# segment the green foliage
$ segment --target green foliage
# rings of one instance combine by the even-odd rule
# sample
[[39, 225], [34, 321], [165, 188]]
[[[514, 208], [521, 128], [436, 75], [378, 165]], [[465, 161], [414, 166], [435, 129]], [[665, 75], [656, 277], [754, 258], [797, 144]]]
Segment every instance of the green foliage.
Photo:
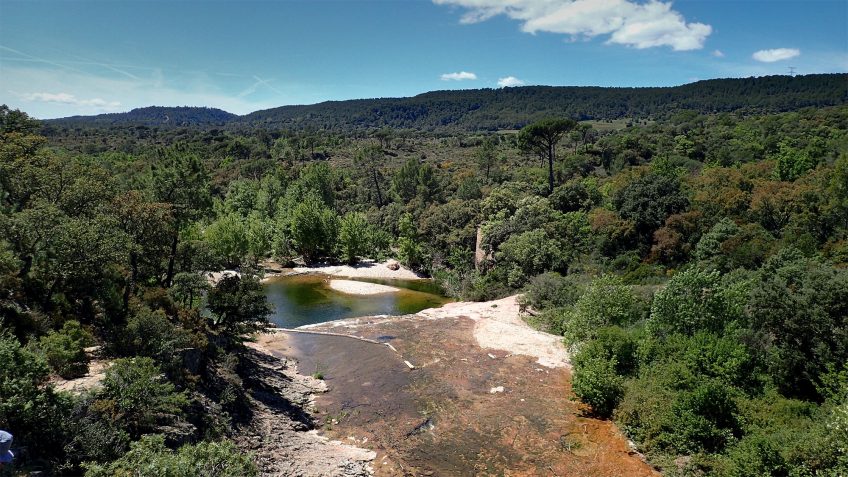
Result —
[[398, 225], [399, 232], [399, 236], [397, 240], [398, 258], [404, 265], [412, 269], [416, 270], [422, 267], [424, 259], [424, 252], [419, 241], [412, 216], [409, 214], [404, 214], [401, 218]]
[[656, 335], [665, 335], [675, 333], [693, 334], [699, 330], [707, 330], [720, 333], [727, 325], [743, 318], [743, 309], [746, 298], [746, 282], [729, 283], [716, 271], [706, 271], [693, 267], [679, 273], [670, 280], [665, 288], [657, 292], [652, 304], [648, 326], [649, 331]]
[[4, 331], [0, 331], [0, 411], [0, 428], [13, 430], [16, 445], [31, 449], [31, 458], [55, 457], [61, 450], [71, 403], [68, 396], [54, 392], [53, 388], [47, 384], [49, 369], [47, 364], [42, 357], [22, 347], [19, 342]]
[[624, 393], [622, 378], [615, 371], [617, 364], [616, 359], [605, 359], [598, 357], [590, 357], [574, 363], [574, 377], [572, 387], [574, 393], [585, 403], [591, 406], [592, 412], [599, 417], [605, 418], [610, 416]]
[[557, 159], [556, 147], [565, 134], [577, 127], [576, 121], [569, 119], [550, 118], [541, 120], [523, 127], [519, 132], [517, 139], [520, 148], [528, 152], [531, 152], [547, 159], [548, 165], [548, 171], [549, 193], [553, 193], [554, 189], [554, 164]]
[[250, 454], [242, 453], [231, 441], [207, 442], [185, 445], [174, 451], [167, 448], [161, 435], [149, 435], [132, 444], [130, 450], [120, 458], [106, 465], [87, 463], [85, 477], [126, 477], [130, 476], [143, 477], [192, 477], [197, 476], [220, 477], [245, 477], [256, 476], [258, 472]]
[[185, 394], [176, 391], [174, 385], [163, 377], [159, 368], [150, 357], [116, 359], [106, 372], [100, 389], [92, 406], [135, 438], [149, 432], [155, 432], [160, 426], [173, 423], [181, 416], [187, 403]]
[[214, 255], [219, 258], [226, 267], [234, 267], [239, 265], [244, 257], [248, 254], [249, 248], [249, 243], [247, 231], [242, 217], [235, 213], [230, 213], [220, 217], [210, 224], [204, 232], [204, 237]]
[[342, 259], [351, 264], [355, 263], [359, 257], [365, 256], [371, 249], [369, 228], [364, 214], [351, 212], [347, 214], [341, 219], [339, 231], [338, 246], [341, 253]]
[[563, 276], [555, 272], [545, 272], [530, 279], [530, 280], [522, 299], [526, 305], [529, 305], [539, 310], [569, 306], [574, 304], [582, 294], [583, 290], [583, 286], [578, 277], [571, 275]]
[[160, 367], [172, 373], [182, 369], [179, 350], [190, 347], [194, 344], [188, 332], [171, 321], [162, 309], [154, 311], [146, 306], [139, 306], [133, 310], [132, 314], [128, 317], [126, 325], [120, 334], [116, 344], [116, 351], [125, 356], [141, 356], [153, 358]]
[[777, 162], [776, 174], [779, 179], [785, 181], [791, 181], [800, 177], [815, 167], [818, 161], [811, 156], [809, 152], [805, 150], [799, 150], [791, 146], [785, 139], [778, 144], [778, 151], [773, 157]]
[[302, 255], [308, 263], [323, 255], [331, 255], [335, 247], [338, 234], [338, 217], [334, 211], [326, 206], [314, 195], [308, 195], [303, 202], [297, 205], [292, 211], [290, 228], [295, 250]]
[[47, 362], [54, 371], [63, 378], [70, 379], [85, 375], [88, 371], [88, 360], [84, 348], [93, 344], [93, 337], [89, 332], [82, 328], [79, 322], [74, 320], [67, 320], [60, 331], [52, 331], [40, 339], [39, 348], [44, 355]]
[[623, 284], [620, 278], [613, 275], [607, 275], [594, 280], [571, 308], [567, 311], [564, 318], [564, 332], [567, 342], [573, 345], [594, 338], [596, 333], [599, 328], [612, 325], [625, 326], [634, 322], [640, 318], [642, 313], [642, 305], [628, 286]]
[[238, 346], [252, 333], [263, 330], [268, 324], [268, 317], [272, 311], [271, 305], [267, 301], [262, 287], [257, 277], [244, 274], [240, 276], [234, 275], [226, 276], [220, 279], [216, 286], [209, 291], [207, 306], [212, 315], [213, 328], [229, 346]]
[[753, 286], [748, 307], [753, 329], [769, 337], [772, 347], [766, 352], [771, 376], [782, 391], [788, 395], [814, 399], [820, 399], [817, 389], [821, 386], [822, 375], [829, 367], [840, 366], [848, 361], [848, 271], [833, 268], [802, 256], [795, 251], [785, 250], [768, 260], [761, 270]]
[[636, 231], [644, 237], [650, 237], [653, 232], [661, 226], [670, 215], [684, 211], [688, 205], [688, 200], [682, 191], [677, 178], [652, 173], [637, 179], [630, 183], [615, 196], [613, 202], [621, 218], [632, 221], [635, 225]]

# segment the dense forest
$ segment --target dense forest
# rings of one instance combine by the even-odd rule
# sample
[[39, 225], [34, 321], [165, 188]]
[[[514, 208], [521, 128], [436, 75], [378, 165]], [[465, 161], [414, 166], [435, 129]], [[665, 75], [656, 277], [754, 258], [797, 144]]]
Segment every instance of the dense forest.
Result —
[[[212, 109], [207, 120], [176, 120], [209, 126], [221, 118], [228, 127], [152, 127], [150, 123], [115, 125], [119, 117], [38, 122], [4, 106], [0, 115], [0, 373], [0, 428], [12, 429], [24, 450], [16, 466], [49, 474], [128, 475], [152, 462], [175, 475], [254, 475], [256, 465], [230, 441], [246, 418], [244, 341], [264, 327], [270, 310], [259, 285], [258, 261], [271, 257], [282, 263], [392, 258], [437, 280], [450, 295], [467, 300], [486, 300], [519, 293], [533, 325], [562, 336], [572, 352], [573, 391], [589, 415], [613, 420], [655, 467], [667, 475], [774, 476], [839, 476], [848, 474], [848, 114], [845, 75], [706, 81], [680, 87], [637, 90], [529, 88], [433, 93], [408, 99], [333, 103], [260, 112], [234, 121]], [[60, 391], [51, 383], [85, 373], [92, 348], [114, 361], [101, 386], [79, 396]], [[201, 273], [237, 267], [243, 274], [210, 286]], [[643, 121], [609, 123], [586, 120], [634, 117]], [[428, 134], [447, 125], [454, 133]], [[475, 254], [478, 229], [483, 254]]]
[[438, 132], [489, 131], [520, 128], [531, 122], [553, 116], [563, 116], [581, 120], [648, 119], [667, 118], [682, 109], [708, 114], [723, 112], [754, 114], [785, 112], [807, 107], [843, 105], [848, 97], [845, 74], [821, 74], [800, 76], [776, 76], [741, 79], [712, 79], [674, 87], [629, 88], [525, 86], [509, 88], [429, 92], [414, 97], [332, 101], [313, 105], [280, 107], [237, 116], [213, 108], [141, 108], [125, 113], [115, 113], [89, 117], [74, 117], [48, 121], [51, 126], [66, 129], [119, 126], [177, 127], [192, 126], [219, 127], [245, 131], [258, 128], [301, 130], [353, 131], [384, 127]]

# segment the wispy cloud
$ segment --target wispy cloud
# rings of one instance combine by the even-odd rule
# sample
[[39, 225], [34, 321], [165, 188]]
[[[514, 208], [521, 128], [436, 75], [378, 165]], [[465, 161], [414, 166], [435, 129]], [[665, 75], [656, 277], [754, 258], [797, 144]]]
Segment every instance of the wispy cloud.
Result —
[[568, 35], [573, 38], [592, 38], [603, 35], [608, 35], [607, 43], [624, 45], [641, 49], [662, 46], [667, 46], [676, 51], [702, 49], [705, 40], [712, 32], [711, 25], [695, 22], [687, 23], [683, 16], [671, 8], [672, 3], [653, 0], [643, 3], [630, 0], [566, 0], [560, 1], [540, 0], [433, 0], [435, 4], [460, 6], [467, 10], [461, 18], [461, 23], [475, 23], [487, 20], [500, 14], [521, 22], [521, 29], [528, 33], [546, 32]]
[[441, 81], [454, 81], [473, 80], [477, 80], [477, 75], [471, 72], [462, 71], [458, 72], [441, 74]]
[[509, 76], [498, 79], [497, 83], [498, 87], [511, 87], [522, 86], [526, 84], [524, 81], [513, 76]]
[[712, 55], [713, 56], [717, 58], [721, 58], [725, 57], [725, 54], [720, 50], [716, 49], [711, 53]]
[[77, 98], [75, 95], [63, 92], [57, 93], [38, 92], [34, 93], [26, 93], [18, 94], [24, 101], [51, 103], [58, 103], [78, 106], [82, 106], [98, 108], [104, 110], [115, 110], [121, 106], [121, 103], [117, 101], [108, 101], [101, 98], [95, 98], [87, 99]]
[[790, 59], [800, 55], [800, 50], [792, 48], [777, 48], [775, 49], [769, 49], [756, 51], [752, 56], [753, 59], [762, 62], [770, 63]]
[[252, 94], [256, 92], [261, 85], [276, 93], [280, 95], [284, 95], [284, 93], [278, 89], [273, 86], [270, 82], [271, 80], [267, 80], [263, 79], [256, 75], [251, 76], [255, 81], [252, 85], [238, 94], [237, 97], [241, 98]]

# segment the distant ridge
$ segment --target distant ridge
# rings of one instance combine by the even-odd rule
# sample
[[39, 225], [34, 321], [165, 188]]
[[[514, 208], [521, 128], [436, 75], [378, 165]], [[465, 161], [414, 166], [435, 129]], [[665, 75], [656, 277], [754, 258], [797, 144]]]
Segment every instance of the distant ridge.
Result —
[[580, 119], [663, 118], [682, 110], [691, 110], [706, 114], [723, 112], [768, 113], [792, 111], [804, 108], [842, 105], [848, 103], [848, 74], [818, 74], [799, 76], [770, 76], [753, 78], [705, 80], [673, 87], [617, 88], [605, 87], [531, 86], [495, 89], [435, 91], [411, 97], [330, 101], [311, 105], [283, 106], [239, 116], [215, 108], [179, 107], [152, 107], [136, 109], [129, 112], [65, 118], [45, 121], [55, 127], [102, 127], [140, 125], [162, 127], [223, 127], [231, 129], [265, 128], [270, 129], [305, 129], [356, 130], [385, 127], [434, 131], [461, 130], [467, 131], [513, 129], [543, 117], [562, 116]]
[[148, 106], [121, 113], [109, 113], [91, 116], [76, 116], [46, 121], [44, 122], [79, 125], [88, 125], [106, 126], [123, 124], [172, 127], [201, 126], [223, 126], [234, 120], [240, 116], [217, 108], [184, 106], [178, 107]]

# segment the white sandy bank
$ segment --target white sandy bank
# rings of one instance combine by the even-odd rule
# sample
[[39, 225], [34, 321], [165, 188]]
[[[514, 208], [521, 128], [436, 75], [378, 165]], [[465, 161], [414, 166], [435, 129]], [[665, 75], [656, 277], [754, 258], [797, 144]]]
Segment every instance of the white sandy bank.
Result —
[[363, 295], [371, 295], [396, 292], [400, 290], [395, 287], [385, 285], [349, 280], [332, 279], [329, 284], [330, 288], [336, 291], [348, 294]]
[[355, 265], [330, 265], [318, 264], [314, 266], [295, 267], [290, 269], [283, 269], [282, 273], [273, 275], [269, 274], [267, 277], [278, 275], [292, 275], [310, 273], [319, 273], [337, 277], [354, 278], [393, 279], [415, 280], [424, 278], [399, 264], [396, 270], [390, 269], [388, 265], [394, 261], [376, 262], [372, 260], [363, 260]]
[[461, 302], [449, 303], [441, 307], [423, 310], [417, 314], [433, 319], [462, 316], [470, 318], [475, 321], [474, 335], [477, 342], [481, 347], [508, 351], [514, 354], [526, 355], [537, 358], [539, 364], [548, 367], [570, 367], [570, 359], [561, 337], [533, 329], [521, 319], [518, 302], [518, 294], [504, 299], [486, 302]]

